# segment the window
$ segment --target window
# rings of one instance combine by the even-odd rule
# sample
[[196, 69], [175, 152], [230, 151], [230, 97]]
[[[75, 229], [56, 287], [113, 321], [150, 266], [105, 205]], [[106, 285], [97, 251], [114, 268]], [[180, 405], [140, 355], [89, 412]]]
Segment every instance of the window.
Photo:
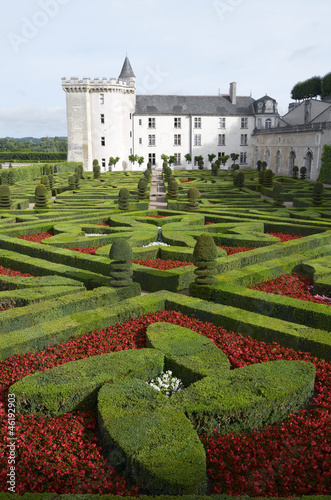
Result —
[[181, 118], [174, 118], [174, 128], [181, 128]]
[[132, 113], [130, 113], [130, 121], [132, 118]]
[[218, 146], [225, 146], [225, 134], [219, 134], [218, 137]]
[[180, 146], [181, 144], [181, 134], [175, 134], [174, 137], [174, 145], [176, 146]]
[[148, 128], [155, 128], [155, 118], [149, 118], [148, 121]]
[[241, 154], [240, 152], [240, 164], [247, 164], [247, 154], [246, 152], [242, 152]]
[[155, 135], [149, 135], [148, 138], [148, 146], [155, 146]]
[[271, 128], [271, 119], [267, 119], [265, 122], [265, 128], [267, 129]]
[[247, 134], [241, 134], [241, 145], [243, 146], [247, 146]]
[[258, 118], [257, 121], [257, 128], [260, 129], [262, 128], [262, 118]]
[[139, 138], [139, 143], [141, 146], [142, 142], [142, 138]]
[[218, 152], [218, 159], [219, 159], [223, 156], [225, 156], [225, 152]]
[[241, 118], [241, 128], [244, 129], [248, 128], [248, 118]]
[[132, 138], [132, 131], [130, 131], [130, 138]]
[[104, 124], [105, 122], [105, 118], [104, 114], [101, 114], [100, 116], [100, 120], [101, 124]]
[[226, 127], [226, 118], [224, 117], [220, 117], [219, 120], [219, 128], [225, 129]]
[[201, 118], [194, 118], [194, 128], [201, 128]]
[[102, 158], [101, 163], [103, 168], [107, 167], [106, 166], [106, 159], [104, 158]]
[[148, 156], [148, 161], [153, 165], [157, 164], [156, 163], [156, 157], [155, 153], [150, 153]]
[[176, 165], [180, 165], [181, 163], [181, 154], [179, 153], [175, 153], [174, 155], [176, 159], [175, 164]]
[[100, 94], [100, 104], [104, 104], [104, 94]]
[[101, 137], [101, 146], [105, 146], [105, 137]]
[[201, 135], [199, 134], [195, 134], [194, 137], [194, 146], [201, 146]]
[[142, 123], [142, 119], [139, 119], [139, 124], [141, 127]]

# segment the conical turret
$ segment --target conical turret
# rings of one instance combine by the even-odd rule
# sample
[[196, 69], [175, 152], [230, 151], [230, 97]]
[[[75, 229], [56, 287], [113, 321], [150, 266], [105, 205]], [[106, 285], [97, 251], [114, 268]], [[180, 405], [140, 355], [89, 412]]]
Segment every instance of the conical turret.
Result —
[[135, 85], [136, 78], [134, 72], [133, 72], [131, 64], [127, 56], [126, 56], [121, 72], [118, 78], [118, 80], [120, 80], [128, 83], [129, 84], [133, 84]]

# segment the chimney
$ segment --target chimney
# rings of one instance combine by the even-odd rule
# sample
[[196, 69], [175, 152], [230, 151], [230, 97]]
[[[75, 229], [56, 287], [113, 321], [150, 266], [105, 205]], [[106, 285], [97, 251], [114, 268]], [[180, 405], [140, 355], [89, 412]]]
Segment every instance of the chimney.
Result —
[[236, 82], [232, 82], [231, 84], [230, 82], [230, 91], [229, 89], [230, 100], [232, 104], [236, 105]]

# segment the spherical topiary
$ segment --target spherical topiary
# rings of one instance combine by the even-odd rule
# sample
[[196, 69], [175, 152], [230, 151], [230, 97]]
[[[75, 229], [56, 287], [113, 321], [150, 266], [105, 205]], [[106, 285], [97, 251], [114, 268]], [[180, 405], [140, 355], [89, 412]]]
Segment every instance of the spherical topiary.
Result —
[[126, 188], [121, 188], [119, 192], [119, 209], [122, 210], [129, 210], [129, 203], [130, 193], [128, 189]]
[[47, 176], [46, 174], [41, 177], [41, 184], [45, 185], [48, 191], [50, 188], [49, 179], [48, 174]]
[[0, 188], [0, 208], [9, 208], [11, 207], [10, 192], [10, 188], [7, 186], [9, 185], [1, 185]]
[[293, 168], [292, 173], [293, 171], [292, 176], [293, 178], [297, 179], [298, 177], [298, 173], [299, 169], [298, 166], [294, 165]]
[[211, 284], [216, 282], [215, 276], [217, 273], [217, 269], [215, 265], [215, 260], [217, 256], [217, 248], [215, 243], [212, 237], [209, 233], [205, 233], [200, 235], [194, 248], [193, 255], [193, 259], [194, 265], [198, 268], [193, 272], [196, 274], [195, 283], [199, 285], [204, 285]]
[[70, 190], [74, 190], [76, 185], [75, 178], [73, 175], [70, 175], [68, 179], [69, 189]]
[[304, 166], [300, 168], [300, 179], [306, 179], [306, 175], [307, 171], [306, 166], [305, 168]]
[[141, 177], [138, 183], [138, 198], [140, 199], [144, 199], [146, 196], [147, 182], [146, 177], [143, 177], [142, 179]]
[[284, 196], [283, 194], [284, 188], [281, 183], [276, 183], [273, 189], [273, 198], [275, 201], [275, 205], [281, 207], [283, 206]]
[[188, 194], [187, 194], [189, 202], [188, 207], [189, 210], [197, 210], [199, 207], [199, 201], [200, 193], [197, 188], [193, 187], [192, 187], [188, 190]]
[[97, 160], [95, 160], [93, 162], [93, 175], [95, 179], [96, 179], [100, 178], [101, 172], [101, 168], [99, 164], [97, 163], [95, 165], [95, 161], [97, 162]]
[[264, 171], [263, 180], [263, 186], [266, 187], [272, 187], [273, 185], [273, 173], [271, 169], [268, 169]]
[[314, 184], [313, 191], [313, 204], [317, 206], [318, 206], [322, 205], [323, 201], [323, 195], [324, 187], [322, 182], [317, 182]]
[[48, 197], [48, 192], [46, 187], [44, 184], [40, 184], [36, 187], [35, 192], [35, 204], [34, 208], [45, 208], [47, 207]]
[[178, 195], [179, 187], [177, 182], [175, 178], [171, 177], [169, 180], [167, 192], [168, 197], [171, 199], [177, 199]]
[[123, 238], [119, 238], [114, 241], [110, 249], [109, 257], [112, 261], [110, 265], [110, 285], [114, 287], [120, 287], [129, 286], [132, 282], [131, 276], [133, 274], [131, 261], [133, 258], [133, 254], [132, 249], [128, 241]]

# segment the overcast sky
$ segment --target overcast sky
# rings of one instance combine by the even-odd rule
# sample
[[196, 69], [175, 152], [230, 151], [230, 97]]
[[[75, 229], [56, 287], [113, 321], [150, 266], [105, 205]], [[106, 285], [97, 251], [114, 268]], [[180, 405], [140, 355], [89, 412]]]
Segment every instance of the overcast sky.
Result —
[[267, 94], [276, 99], [282, 116], [287, 111], [291, 90], [295, 83], [317, 75], [322, 76], [331, 71], [330, 45], [331, 33], [330, 27], [331, 3], [325, 0], [74, 0], [2, 0], [1, 5], [1, 39], [0, 48], [2, 75], [0, 82], [0, 136], [22, 137], [67, 136], [66, 122], [65, 95], [61, 87], [61, 77], [118, 77], [127, 52], [136, 76], [137, 93], [150, 94], [214, 95], [229, 92], [229, 82], [237, 81], [237, 95], [251, 95], [257, 99]]

